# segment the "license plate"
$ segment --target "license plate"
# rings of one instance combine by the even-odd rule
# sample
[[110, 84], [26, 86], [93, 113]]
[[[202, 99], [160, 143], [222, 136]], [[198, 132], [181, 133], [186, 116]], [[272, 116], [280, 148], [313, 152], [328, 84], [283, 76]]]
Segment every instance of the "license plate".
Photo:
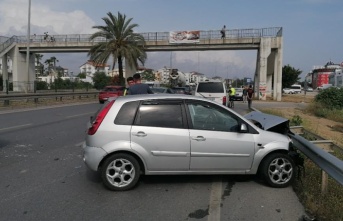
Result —
[[213, 97], [208, 97], [209, 100], [214, 101], [216, 99]]

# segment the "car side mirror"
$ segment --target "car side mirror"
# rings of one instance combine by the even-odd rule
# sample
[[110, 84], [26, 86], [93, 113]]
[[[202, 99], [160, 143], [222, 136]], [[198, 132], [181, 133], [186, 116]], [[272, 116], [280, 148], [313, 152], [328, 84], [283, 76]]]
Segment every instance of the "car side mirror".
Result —
[[243, 133], [244, 133], [248, 132], [248, 128], [246, 124], [244, 123], [243, 122], [240, 126], [240, 132]]

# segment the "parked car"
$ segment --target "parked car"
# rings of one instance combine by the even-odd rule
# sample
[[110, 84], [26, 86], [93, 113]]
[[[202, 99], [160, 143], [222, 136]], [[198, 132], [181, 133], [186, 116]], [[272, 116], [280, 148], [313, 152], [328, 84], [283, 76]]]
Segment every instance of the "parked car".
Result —
[[177, 94], [183, 94], [190, 95], [192, 94], [190, 90], [190, 87], [173, 87], [172, 90]]
[[170, 88], [164, 87], [152, 87], [151, 90], [152, 90], [154, 94], [161, 94], [165, 93], [172, 94], [176, 93]]
[[295, 94], [296, 93], [293, 89], [287, 88], [283, 88], [283, 93], [288, 94]]
[[[147, 94], [132, 96], [121, 96], [107, 101], [91, 120], [83, 146], [84, 152], [83, 159], [86, 165], [92, 170], [100, 172], [103, 184], [110, 190], [129, 190], [136, 185], [141, 175], [233, 174], [261, 174], [269, 185], [273, 187], [285, 187], [290, 185], [296, 176], [296, 166], [293, 159], [297, 152], [292, 145], [290, 138], [283, 133], [289, 129], [287, 119], [281, 120], [276, 116], [269, 122], [267, 114], [256, 112], [245, 118], [225, 106], [205, 98], [172, 94]], [[280, 132], [280, 124], [285, 125]]]
[[99, 103], [104, 103], [108, 98], [113, 97], [122, 96], [124, 92], [125, 88], [126, 87], [120, 86], [106, 86], [103, 90], [99, 92]]
[[291, 88], [294, 92], [295, 93], [301, 93], [302, 92], [302, 88], [301, 85], [297, 84], [293, 84], [292, 86], [291, 84], [290, 90]]
[[235, 100], [238, 100], [243, 101], [243, 88], [235, 88], [236, 93], [234, 97]]
[[324, 84], [320, 86], [316, 89], [318, 90], [322, 90], [332, 87], [332, 84]]
[[206, 81], [202, 82], [198, 82], [198, 83], [195, 90], [195, 96], [203, 97], [216, 102], [224, 105], [227, 106], [228, 98], [227, 90], [225, 85], [224, 82], [218, 81]]
[[309, 92], [313, 92], [314, 91], [312, 87], [307, 87], [306, 91]]

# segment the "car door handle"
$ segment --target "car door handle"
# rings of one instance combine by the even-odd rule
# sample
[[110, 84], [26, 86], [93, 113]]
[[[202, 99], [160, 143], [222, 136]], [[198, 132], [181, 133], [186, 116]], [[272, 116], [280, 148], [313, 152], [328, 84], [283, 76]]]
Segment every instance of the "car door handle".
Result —
[[132, 133], [132, 135], [139, 137], [144, 137], [148, 135], [144, 132], [142, 131], [140, 131], [136, 133]]
[[193, 140], [200, 141], [204, 141], [207, 139], [202, 136], [198, 136], [196, 137], [192, 137]]

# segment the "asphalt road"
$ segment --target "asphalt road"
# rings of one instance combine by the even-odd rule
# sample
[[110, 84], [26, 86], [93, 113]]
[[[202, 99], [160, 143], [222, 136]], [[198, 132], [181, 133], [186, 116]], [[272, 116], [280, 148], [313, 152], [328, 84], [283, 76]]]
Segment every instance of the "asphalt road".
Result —
[[[163, 220], [167, 221], [196, 220], [277, 220], [290, 221], [299, 220], [304, 213], [304, 208], [299, 202], [291, 187], [280, 189], [270, 188], [254, 176], [143, 176], [137, 187], [131, 191], [121, 192], [111, 192], [104, 188], [100, 179], [99, 174], [89, 171], [83, 163], [81, 143], [84, 139], [86, 126], [89, 116], [99, 108], [98, 103], [69, 106], [53, 107], [21, 111], [0, 112], [0, 220], [127, 220]], [[247, 112], [247, 105], [237, 101], [234, 109], [241, 114]]]

